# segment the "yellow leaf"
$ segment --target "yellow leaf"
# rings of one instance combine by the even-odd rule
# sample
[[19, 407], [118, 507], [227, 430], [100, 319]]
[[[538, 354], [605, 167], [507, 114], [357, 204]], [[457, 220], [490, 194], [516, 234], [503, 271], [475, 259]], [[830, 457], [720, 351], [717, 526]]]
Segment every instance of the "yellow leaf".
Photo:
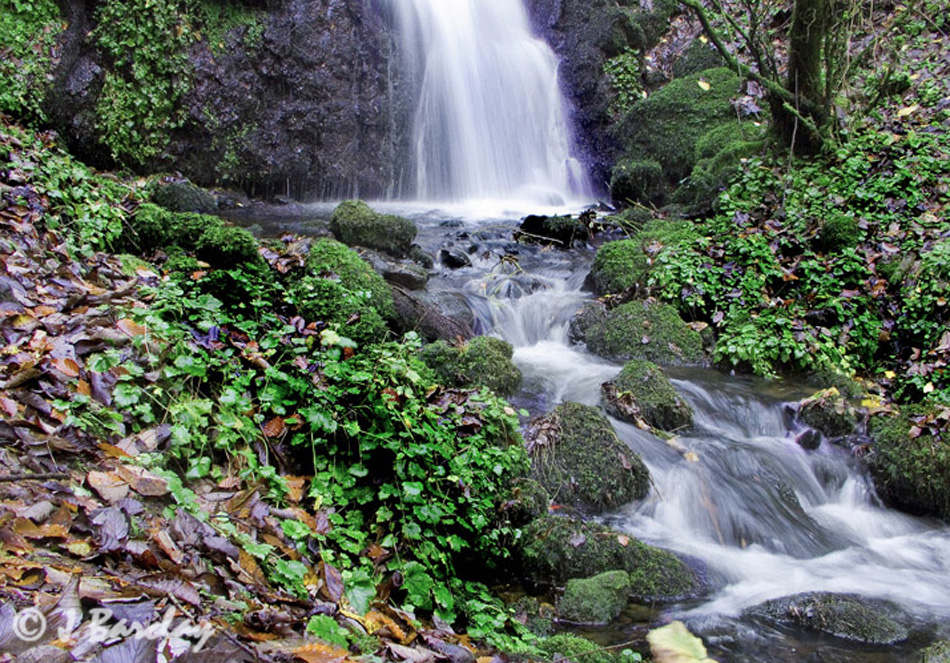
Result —
[[902, 118], [910, 115], [920, 108], [918, 104], [914, 104], [911, 106], [905, 107], [897, 112], [897, 116]]
[[935, 387], [934, 387], [933, 383], [927, 383], [923, 388], [923, 393], [928, 394], [934, 391]]
[[703, 80], [698, 80], [697, 83], [699, 87], [705, 91], [709, 91], [711, 89], [711, 85], [707, 82]]
[[684, 459], [689, 462], [698, 462], [699, 460], [698, 453], [690, 451], [684, 454]]
[[679, 621], [675, 621], [666, 626], [648, 632], [647, 637], [655, 663], [716, 663], [713, 659], [708, 658], [706, 650], [701, 640], [689, 632], [685, 625]]
[[891, 370], [887, 370], [884, 374], [886, 379], [893, 379], [897, 376], [895, 372]]

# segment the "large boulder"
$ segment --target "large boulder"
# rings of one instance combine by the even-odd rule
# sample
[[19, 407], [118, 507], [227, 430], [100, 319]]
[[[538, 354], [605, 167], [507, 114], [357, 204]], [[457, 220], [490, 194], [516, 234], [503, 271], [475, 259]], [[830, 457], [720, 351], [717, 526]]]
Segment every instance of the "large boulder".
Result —
[[625, 361], [632, 359], [645, 359], [660, 364], [698, 364], [704, 360], [703, 343], [700, 334], [688, 326], [671, 305], [649, 300], [636, 300], [608, 310], [603, 303], [595, 301], [586, 303], [572, 321], [571, 333], [574, 338], [586, 343], [588, 349], [595, 354], [612, 360]]
[[[434, 297], [422, 291], [411, 292], [397, 286], [392, 289], [397, 318], [395, 327], [402, 333], [413, 331], [417, 333], [426, 341], [468, 339], [474, 336], [473, 321], [470, 309], [455, 305], [460, 302], [442, 297]], [[440, 303], [449, 303], [449, 307], [440, 306]], [[443, 293], [448, 297], [454, 293]]]
[[561, 503], [570, 504], [590, 512], [598, 512], [644, 498], [650, 489], [649, 473], [641, 458], [620, 441], [608, 420], [598, 408], [568, 401], [558, 406], [550, 413], [531, 421], [525, 434], [525, 439], [532, 457], [532, 475]]
[[745, 616], [783, 625], [818, 631], [849, 640], [871, 644], [892, 644], [905, 640], [909, 634], [908, 628], [899, 621], [902, 617], [899, 608], [885, 601], [849, 594], [840, 594], [825, 592], [811, 592], [770, 600], [746, 610]]
[[649, 545], [603, 525], [574, 518], [548, 515], [537, 519], [526, 527], [515, 551], [525, 579], [529, 584], [540, 586], [562, 585], [572, 578], [584, 578], [614, 570], [623, 570], [629, 574], [631, 595], [643, 601], [668, 600], [695, 595], [702, 586], [695, 573], [681, 560], [671, 553]]
[[386, 215], [378, 213], [369, 207], [365, 202], [358, 200], [348, 200], [339, 204], [332, 213], [329, 227], [336, 239], [349, 246], [359, 246], [380, 251], [396, 257], [404, 257], [408, 254], [417, 233], [417, 228], [411, 221], [396, 215]]
[[678, 394], [662, 369], [654, 363], [644, 360], [630, 360], [623, 368], [616, 378], [603, 384], [602, 391], [607, 412], [612, 415], [629, 422], [636, 424], [644, 423], [651, 427], [666, 431], [672, 431], [690, 426], [692, 422], [692, 411], [688, 404]]
[[622, 570], [606, 571], [589, 578], [569, 579], [557, 607], [561, 619], [568, 622], [588, 624], [605, 624], [610, 622], [620, 614], [629, 600], [631, 581], [629, 574]]
[[521, 371], [512, 363], [513, 350], [512, 345], [501, 339], [487, 336], [477, 336], [460, 346], [440, 340], [425, 346], [421, 351], [422, 358], [434, 372], [438, 381], [448, 386], [472, 388], [473, 387], [488, 387], [501, 396], [510, 396], [520, 386], [522, 378]]
[[924, 407], [908, 408], [892, 416], [880, 414], [870, 418], [869, 433], [873, 441], [867, 462], [879, 494], [891, 505], [914, 513], [934, 515], [950, 521], [950, 448], [946, 434], [948, 425], [946, 410]]

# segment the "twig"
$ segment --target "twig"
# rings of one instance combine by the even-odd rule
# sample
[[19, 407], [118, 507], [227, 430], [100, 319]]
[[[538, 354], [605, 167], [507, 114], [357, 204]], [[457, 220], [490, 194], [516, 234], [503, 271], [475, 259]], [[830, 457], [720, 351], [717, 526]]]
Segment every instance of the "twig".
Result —
[[55, 472], [49, 473], [39, 473], [33, 474], [27, 473], [23, 473], [8, 475], [0, 475], [0, 483], [33, 480], [40, 481], [47, 480], [70, 479], [69, 473]]

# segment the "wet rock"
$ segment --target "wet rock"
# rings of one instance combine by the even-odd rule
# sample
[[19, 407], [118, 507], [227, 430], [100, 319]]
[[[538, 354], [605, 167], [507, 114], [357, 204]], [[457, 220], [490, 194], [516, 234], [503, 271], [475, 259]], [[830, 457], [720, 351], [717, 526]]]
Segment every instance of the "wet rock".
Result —
[[789, 626], [818, 631], [849, 640], [872, 644], [891, 644], [903, 641], [909, 636], [909, 630], [899, 621], [903, 616], [898, 607], [886, 601], [849, 594], [839, 594], [824, 592], [814, 592], [794, 595], [764, 602], [746, 611], [745, 616]]
[[695, 595], [702, 586], [695, 573], [681, 560], [670, 552], [653, 547], [601, 524], [571, 518], [547, 515], [537, 519], [526, 527], [515, 551], [525, 579], [528, 583], [537, 586], [561, 585], [574, 578], [585, 578], [609, 571], [622, 570], [629, 574], [631, 595], [643, 601], [666, 600]]
[[852, 434], [860, 423], [863, 417], [861, 412], [849, 404], [836, 388], [832, 387], [816, 393], [800, 402], [798, 416], [802, 422], [831, 438], [841, 437]]
[[393, 288], [393, 295], [397, 318], [396, 327], [402, 333], [412, 331], [417, 332], [425, 341], [468, 339], [475, 335], [471, 324], [445, 314], [424, 292], [411, 292], [398, 286]]
[[466, 252], [456, 247], [442, 248], [439, 253], [439, 260], [445, 268], [454, 269], [458, 269], [472, 266], [471, 258]]
[[396, 259], [372, 250], [363, 250], [362, 256], [372, 267], [379, 274], [389, 283], [410, 290], [423, 290], [428, 282], [429, 275], [427, 271], [415, 263]]
[[703, 343], [700, 334], [686, 324], [671, 305], [650, 300], [636, 300], [602, 312], [593, 304], [586, 304], [576, 315], [571, 328], [575, 335], [584, 341], [591, 352], [609, 359], [618, 360], [645, 359], [660, 364], [696, 364], [703, 361]]
[[217, 211], [218, 205], [216, 198], [212, 193], [187, 181], [172, 181], [158, 184], [153, 191], [151, 198], [152, 202], [174, 212], [191, 212], [207, 214]]
[[807, 450], [815, 450], [820, 447], [822, 436], [819, 432], [813, 429], [808, 429], [800, 433], [796, 438], [796, 442], [803, 448]]
[[561, 619], [569, 622], [587, 624], [605, 624], [610, 622], [620, 614], [628, 602], [631, 584], [630, 574], [622, 570], [605, 572], [588, 578], [578, 578], [568, 580], [564, 593], [558, 604], [558, 611]]
[[688, 404], [678, 394], [661, 368], [651, 362], [643, 360], [632, 360], [626, 364], [616, 378], [601, 385], [607, 413], [634, 424], [642, 422], [651, 427], [666, 431], [671, 431], [687, 427], [692, 424], [692, 411]]
[[349, 246], [359, 246], [377, 250], [398, 258], [405, 257], [409, 252], [418, 231], [414, 223], [400, 216], [379, 214], [370, 208], [365, 202], [358, 200], [349, 200], [343, 202], [334, 209], [330, 221], [330, 230], [338, 240]]
[[429, 344], [422, 349], [421, 355], [426, 364], [435, 372], [439, 382], [448, 386], [465, 387], [488, 387], [500, 395], [505, 396], [511, 395], [521, 385], [522, 373], [511, 360], [513, 352], [511, 344], [495, 337], [477, 336], [460, 346], [441, 341]]
[[950, 663], [950, 641], [939, 641], [921, 651], [917, 659], [918, 663]]
[[570, 216], [557, 216], [529, 215], [523, 220], [514, 236], [517, 241], [555, 246], [559, 248], [571, 248], [575, 242], [586, 242], [591, 236], [589, 227], [585, 219], [576, 219]]
[[525, 434], [525, 440], [532, 459], [532, 477], [538, 480], [560, 503], [569, 504], [590, 512], [598, 512], [644, 498], [650, 489], [649, 473], [641, 458], [620, 441], [610, 423], [598, 408], [576, 403], [568, 402], [560, 405], [547, 415], [532, 419]]

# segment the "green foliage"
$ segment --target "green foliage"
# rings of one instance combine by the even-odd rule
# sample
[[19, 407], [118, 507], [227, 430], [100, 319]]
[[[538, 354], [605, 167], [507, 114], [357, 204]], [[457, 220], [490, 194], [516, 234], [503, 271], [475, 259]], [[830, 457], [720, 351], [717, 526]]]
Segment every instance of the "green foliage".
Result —
[[57, 37], [64, 27], [59, 8], [53, 0], [4, 0], [0, 5], [0, 111], [31, 119], [43, 119], [42, 103], [55, 62], [53, 51]]
[[624, 663], [624, 661], [635, 661], [641, 659], [623, 657], [609, 650], [603, 648], [597, 644], [580, 636], [569, 633], [561, 633], [541, 640], [539, 647], [549, 661], [568, 660], [581, 660], [585, 663]]
[[350, 292], [361, 292], [384, 320], [390, 321], [395, 319], [395, 308], [390, 288], [380, 276], [360, 258], [358, 254], [340, 242], [322, 238], [313, 244], [307, 262], [307, 271], [310, 275], [321, 278], [339, 278]]
[[597, 250], [591, 272], [597, 294], [616, 294], [637, 286], [645, 287], [647, 277], [654, 265], [654, 257], [664, 249], [668, 255], [683, 246], [683, 252], [688, 253], [690, 244], [700, 239], [692, 223], [682, 220], [651, 220], [646, 223], [628, 239], [606, 243]]
[[643, 90], [641, 79], [641, 70], [640, 55], [636, 50], [628, 48], [621, 53], [607, 60], [603, 66], [603, 71], [609, 82], [613, 93], [609, 108], [609, 113], [617, 118], [626, 114], [641, 97]]

